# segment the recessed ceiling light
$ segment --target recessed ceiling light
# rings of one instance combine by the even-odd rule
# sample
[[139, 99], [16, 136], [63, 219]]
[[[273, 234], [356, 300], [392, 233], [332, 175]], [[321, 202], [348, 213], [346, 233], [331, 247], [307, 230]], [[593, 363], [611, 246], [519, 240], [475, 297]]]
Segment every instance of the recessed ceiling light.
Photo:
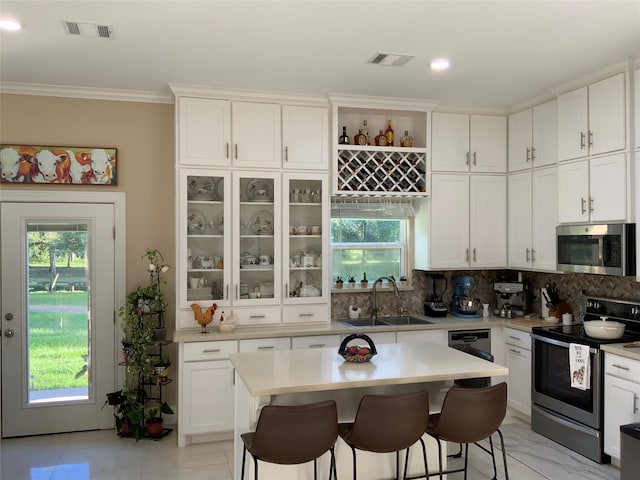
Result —
[[432, 60], [430, 63], [430, 68], [435, 71], [441, 71], [446, 70], [450, 67], [450, 63], [448, 59], [444, 58], [439, 58]]
[[0, 17], [0, 29], [10, 31], [16, 31], [22, 28], [20, 21], [14, 18], [10, 17]]

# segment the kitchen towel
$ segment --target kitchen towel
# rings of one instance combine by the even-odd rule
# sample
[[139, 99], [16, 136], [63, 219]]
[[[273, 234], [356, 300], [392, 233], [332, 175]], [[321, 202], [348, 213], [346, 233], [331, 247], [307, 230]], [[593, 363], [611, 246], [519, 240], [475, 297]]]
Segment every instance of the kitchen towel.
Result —
[[571, 343], [569, 346], [569, 354], [570, 376], [571, 387], [582, 390], [586, 390], [591, 388], [590, 381], [590, 349], [588, 345], [586, 345]]

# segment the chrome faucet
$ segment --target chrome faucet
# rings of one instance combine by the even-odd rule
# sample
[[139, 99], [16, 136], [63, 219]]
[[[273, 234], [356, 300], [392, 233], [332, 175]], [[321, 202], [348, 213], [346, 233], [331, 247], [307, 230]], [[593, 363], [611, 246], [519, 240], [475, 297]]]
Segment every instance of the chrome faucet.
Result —
[[399, 290], [397, 285], [394, 279], [390, 277], [386, 276], [382, 276], [377, 279], [373, 282], [372, 289], [372, 318], [377, 320], [379, 308], [377, 296], [377, 291], [376, 286], [384, 280], [386, 280], [392, 284], [394, 288], [395, 296], [399, 298]]

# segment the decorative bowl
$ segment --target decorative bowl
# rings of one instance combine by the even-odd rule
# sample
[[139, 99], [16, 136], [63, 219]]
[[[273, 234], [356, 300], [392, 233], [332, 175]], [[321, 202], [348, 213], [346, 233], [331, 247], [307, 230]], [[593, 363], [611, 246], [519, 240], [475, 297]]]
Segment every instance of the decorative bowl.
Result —
[[556, 324], [560, 321], [559, 320], [557, 317], [553, 316], [549, 316], [542, 319], [546, 322], [552, 324]]
[[[361, 333], [356, 333], [347, 336], [342, 342], [338, 350], [338, 354], [342, 356], [347, 362], [354, 363], [364, 363], [369, 361], [377, 352], [374, 342], [369, 336]], [[364, 346], [348, 345], [348, 343], [357, 339], [364, 340], [369, 346]]]
[[608, 321], [606, 317], [601, 317], [601, 320], [585, 321], [584, 326], [587, 335], [594, 338], [603, 339], [618, 339], [623, 336], [625, 329], [625, 324], [614, 321]]

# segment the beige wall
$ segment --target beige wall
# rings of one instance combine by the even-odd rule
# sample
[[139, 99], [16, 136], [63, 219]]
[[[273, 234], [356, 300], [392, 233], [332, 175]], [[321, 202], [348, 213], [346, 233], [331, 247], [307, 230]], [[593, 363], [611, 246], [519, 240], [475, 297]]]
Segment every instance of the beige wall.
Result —
[[[117, 186], [44, 185], [40, 184], [24, 185], [0, 184], [1, 189], [23, 189], [126, 192], [126, 291], [148, 280], [145, 262], [140, 258], [146, 248], [159, 248], [169, 266], [175, 266], [174, 199], [174, 106], [169, 104], [161, 104], [78, 99], [70, 98], [0, 94], [0, 143], [34, 145], [84, 147], [117, 147]], [[169, 332], [174, 329], [175, 271], [171, 269], [166, 276], [167, 284], [163, 289], [170, 302], [167, 323]]]

